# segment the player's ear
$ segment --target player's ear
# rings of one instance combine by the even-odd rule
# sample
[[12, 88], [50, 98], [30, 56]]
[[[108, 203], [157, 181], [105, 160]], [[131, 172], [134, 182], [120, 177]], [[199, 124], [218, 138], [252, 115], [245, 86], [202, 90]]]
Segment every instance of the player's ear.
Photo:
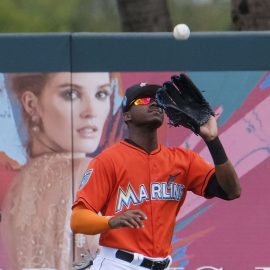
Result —
[[123, 116], [124, 116], [124, 122], [127, 122], [131, 120], [132, 119], [131, 115], [129, 111], [125, 112]]

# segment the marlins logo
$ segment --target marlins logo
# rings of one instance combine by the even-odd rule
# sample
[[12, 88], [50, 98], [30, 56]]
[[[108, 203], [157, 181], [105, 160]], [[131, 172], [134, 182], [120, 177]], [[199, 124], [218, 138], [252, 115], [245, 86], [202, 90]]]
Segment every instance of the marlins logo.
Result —
[[175, 176], [170, 176], [170, 182], [151, 182], [149, 191], [144, 184], [140, 185], [136, 190], [129, 182], [127, 188], [122, 188], [121, 185], [118, 189], [118, 193], [116, 205], [116, 213], [122, 211], [124, 207], [129, 210], [130, 205], [137, 205], [149, 200], [154, 201], [154, 200], [167, 201], [180, 201], [183, 197], [185, 193], [185, 185], [178, 183], [174, 183]]
[[79, 189], [81, 189], [89, 180], [93, 171], [93, 169], [90, 169], [86, 171], [82, 179]]

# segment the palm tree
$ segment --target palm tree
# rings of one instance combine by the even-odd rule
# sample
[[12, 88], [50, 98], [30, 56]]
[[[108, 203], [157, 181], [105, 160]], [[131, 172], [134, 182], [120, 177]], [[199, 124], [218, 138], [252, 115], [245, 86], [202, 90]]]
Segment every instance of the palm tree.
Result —
[[127, 32], [167, 32], [172, 30], [172, 28], [170, 20], [169, 11], [166, 0], [117, 0], [117, 3], [122, 27], [122, 31]]
[[270, 30], [270, 0], [231, 0], [231, 13], [233, 26], [234, 30], [242, 31], [255, 30]]

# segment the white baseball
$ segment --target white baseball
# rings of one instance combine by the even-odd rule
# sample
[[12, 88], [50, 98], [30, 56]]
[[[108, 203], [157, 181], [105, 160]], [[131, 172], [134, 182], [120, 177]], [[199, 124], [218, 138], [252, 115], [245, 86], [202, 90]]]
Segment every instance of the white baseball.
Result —
[[189, 27], [185, 24], [178, 24], [174, 27], [173, 34], [174, 38], [180, 40], [184, 40], [188, 39], [190, 35], [190, 31]]

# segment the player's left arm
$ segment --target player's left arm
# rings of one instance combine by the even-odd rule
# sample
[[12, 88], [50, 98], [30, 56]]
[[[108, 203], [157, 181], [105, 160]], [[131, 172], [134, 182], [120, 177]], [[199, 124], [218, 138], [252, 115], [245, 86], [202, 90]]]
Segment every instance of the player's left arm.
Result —
[[227, 200], [232, 200], [240, 197], [241, 191], [240, 181], [234, 168], [227, 156], [225, 151], [220, 141], [218, 136], [218, 132], [217, 123], [215, 117], [211, 116], [207, 123], [200, 127], [200, 135], [204, 140], [207, 145], [214, 162], [215, 166], [215, 174], [212, 175], [205, 190], [205, 195], [208, 199], [215, 196]]

